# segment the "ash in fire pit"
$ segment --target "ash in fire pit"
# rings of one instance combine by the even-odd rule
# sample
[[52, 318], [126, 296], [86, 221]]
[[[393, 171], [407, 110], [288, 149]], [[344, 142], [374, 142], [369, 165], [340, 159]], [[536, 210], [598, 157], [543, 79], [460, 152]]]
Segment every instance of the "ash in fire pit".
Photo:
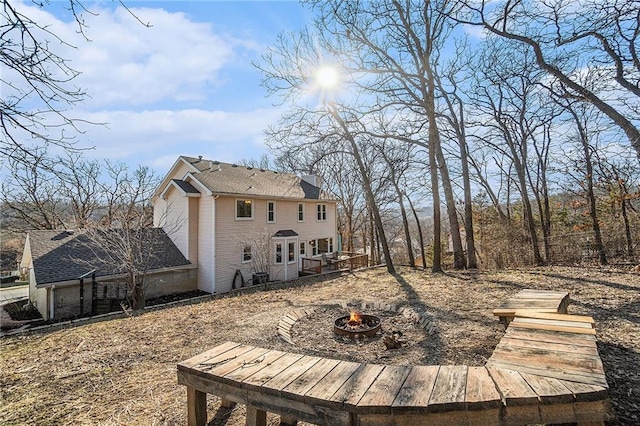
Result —
[[360, 314], [356, 312], [351, 312], [350, 315], [343, 316], [336, 319], [334, 325], [334, 333], [340, 335], [355, 339], [366, 336], [367, 337], [375, 336], [380, 332], [381, 322], [379, 316]]

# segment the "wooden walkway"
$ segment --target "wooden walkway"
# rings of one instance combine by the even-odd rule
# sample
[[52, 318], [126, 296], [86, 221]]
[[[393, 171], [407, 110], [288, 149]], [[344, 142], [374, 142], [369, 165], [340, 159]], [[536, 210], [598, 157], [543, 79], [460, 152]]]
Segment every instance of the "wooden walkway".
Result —
[[561, 313], [566, 314], [570, 300], [568, 292], [525, 289], [519, 292], [513, 297], [501, 304], [498, 308], [493, 310], [493, 315], [498, 316], [506, 327], [513, 318], [516, 311], [523, 313], [526, 311], [541, 313]]
[[556, 423], [601, 424], [609, 418], [609, 401], [603, 367], [597, 351], [593, 320], [588, 317], [532, 312], [514, 312], [513, 319], [485, 367], [452, 366], [397, 366], [355, 363], [267, 349], [231, 342], [227, 342], [178, 364], [178, 383], [187, 386], [189, 425], [205, 425], [207, 420], [206, 393], [220, 396], [225, 406], [238, 402], [247, 406], [247, 425], [266, 425], [266, 412], [280, 414], [283, 424], [295, 424], [297, 420], [328, 425], [412, 425], [425, 423], [471, 425], [479, 424], [510, 425], [537, 423]]

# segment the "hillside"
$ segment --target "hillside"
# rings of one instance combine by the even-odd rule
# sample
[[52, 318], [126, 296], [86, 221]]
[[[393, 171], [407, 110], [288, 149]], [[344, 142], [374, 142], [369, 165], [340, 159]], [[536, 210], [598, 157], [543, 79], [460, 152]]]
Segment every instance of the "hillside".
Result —
[[[640, 420], [640, 378], [636, 370], [640, 362], [640, 275], [630, 272], [599, 269], [553, 267], [521, 270], [476, 273], [468, 272], [435, 274], [403, 268], [393, 277], [380, 268], [349, 274], [322, 282], [304, 281], [292, 287], [252, 292], [120, 318], [59, 328], [23, 336], [7, 337], [1, 340], [0, 371], [0, 423], [52, 425], [63, 424], [177, 424], [186, 424], [186, 390], [176, 383], [175, 364], [227, 340], [294, 352], [321, 354], [348, 360], [393, 364], [424, 363], [483, 365], [504, 330], [491, 313], [492, 309], [522, 288], [562, 289], [570, 292], [572, 302], [568, 312], [593, 316], [596, 321], [600, 351], [606, 371], [617, 421], [611, 424], [637, 424]], [[303, 329], [297, 334], [295, 347], [284, 342], [276, 335], [277, 323], [282, 316], [295, 307], [314, 305], [329, 311], [338, 302], [377, 301], [409, 305], [424, 312], [437, 327], [432, 335], [407, 334], [405, 347], [394, 351], [386, 351], [379, 340], [361, 344], [345, 343], [344, 350], [337, 352], [328, 347], [337, 343], [329, 337], [327, 348], [306, 345]], [[220, 410], [211, 424], [244, 425], [244, 408], [240, 406], [232, 410]], [[209, 396], [209, 415], [212, 419], [221, 401]], [[328, 326], [318, 316], [317, 326], [324, 331]], [[277, 424], [277, 417], [269, 417], [270, 424]]]

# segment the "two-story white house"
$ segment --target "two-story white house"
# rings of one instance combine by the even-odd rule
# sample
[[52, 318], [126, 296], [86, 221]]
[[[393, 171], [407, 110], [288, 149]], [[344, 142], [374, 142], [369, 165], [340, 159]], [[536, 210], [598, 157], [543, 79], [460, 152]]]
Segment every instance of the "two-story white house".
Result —
[[154, 226], [162, 227], [186, 258], [197, 267], [197, 289], [213, 293], [225, 293], [238, 286], [239, 273], [245, 281], [251, 280], [255, 273], [267, 272], [271, 281], [294, 279], [298, 277], [303, 258], [320, 258], [339, 250], [337, 243], [336, 199], [321, 189], [319, 179], [314, 176], [300, 176], [191, 157], [180, 156], [171, 168], [154, 195]]

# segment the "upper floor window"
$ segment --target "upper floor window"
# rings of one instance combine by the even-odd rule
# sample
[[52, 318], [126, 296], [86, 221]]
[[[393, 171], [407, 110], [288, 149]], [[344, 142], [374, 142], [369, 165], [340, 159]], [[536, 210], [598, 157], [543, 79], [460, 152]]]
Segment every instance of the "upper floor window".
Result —
[[275, 202], [271, 201], [270, 201], [268, 202], [267, 203], [267, 221], [268, 223], [272, 223], [276, 222], [276, 211]]
[[317, 204], [317, 220], [320, 221], [326, 221], [327, 219], [327, 205], [325, 204]]
[[243, 199], [236, 199], [236, 219], [245, 220], [249, 219], [253, 219], [253, 200]]
[[303, 222], [304, 220], [304, 203], [298, 203], [298, 220], [299, 222]]

